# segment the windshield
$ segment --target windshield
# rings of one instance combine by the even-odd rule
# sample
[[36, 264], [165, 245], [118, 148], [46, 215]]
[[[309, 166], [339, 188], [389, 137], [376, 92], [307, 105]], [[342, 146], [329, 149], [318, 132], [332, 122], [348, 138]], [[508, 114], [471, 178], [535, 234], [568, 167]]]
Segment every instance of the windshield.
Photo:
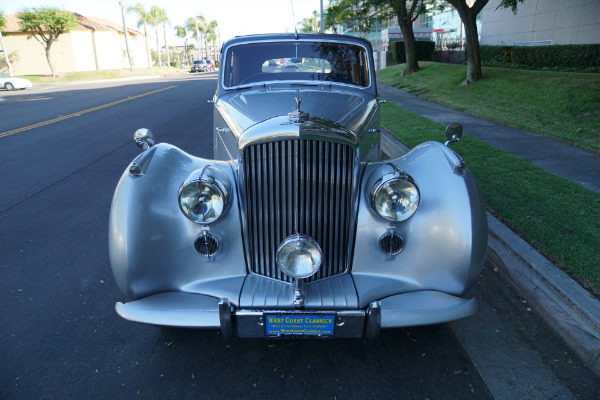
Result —
[[270, 43], [257, 43], [233, 46], [227, 50], [224, 77], [224, 87], [233, 87], [257, 82], [280, 81], [294, 81], [301, 80], [339, 82], [365, 87], [369, 86], [369, 71], [366, 50], [362, 46], [339, 43], [305, 42], [272, 42]]

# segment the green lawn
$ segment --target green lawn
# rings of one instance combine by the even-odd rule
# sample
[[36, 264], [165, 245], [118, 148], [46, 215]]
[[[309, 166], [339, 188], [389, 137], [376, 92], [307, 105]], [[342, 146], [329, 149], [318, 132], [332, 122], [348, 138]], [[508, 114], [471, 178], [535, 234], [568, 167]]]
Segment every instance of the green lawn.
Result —
[[460, 85], [466, 75], [466, 66], [427, 62], [419, 62], [423, 71], [404, 77], [399, 76], [404, 66], [394, 66], [377, 72], [377, 80], [430, 100], [471, 114], [556, 138], [600, 153], [600, 74], [530, 71], [499, 68], [483, 68], [483, 79], [467, 86]]
[[185, 69], [163, 67], [157, 68], [156, 67], [151, 69], [135, 69], [132, 71], [125, 69], [89, 71], [77, 72], [72, 72], [61, 74], [57, 77], [42, 75], [24, 75], [19, 77], [29, 79], [33, 84], [56, 83], [61, 83], [83, 81], [90, 81], [123, 78], [135, 76], [150, 76], [189, 71], [189, 68]]
[[[600, 297], [600, 195], [568, 180], [548, 172], [529, 162], [499, 149], [469, 135], [465, 135], [461, 141], [450, 146], [462, 156], [479, 182], [487, 207], [493, 214], [519, 234], [543, 254], [594, 294]], [[385, 128], [411, 148], [427, 140], [442, 141], [445, 127], [388, 102], [382, 106], [382, 121]]]

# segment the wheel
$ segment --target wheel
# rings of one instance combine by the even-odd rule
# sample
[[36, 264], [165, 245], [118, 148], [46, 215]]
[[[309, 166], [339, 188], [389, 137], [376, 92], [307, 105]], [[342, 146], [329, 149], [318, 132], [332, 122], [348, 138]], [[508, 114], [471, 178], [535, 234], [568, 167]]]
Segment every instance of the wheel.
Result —
[[6, 83], [5, 84], [5, 89], [9, 91], [11, 91], [15, 90], [15, 88], [13, 84], [9, 82], [8, 82]]

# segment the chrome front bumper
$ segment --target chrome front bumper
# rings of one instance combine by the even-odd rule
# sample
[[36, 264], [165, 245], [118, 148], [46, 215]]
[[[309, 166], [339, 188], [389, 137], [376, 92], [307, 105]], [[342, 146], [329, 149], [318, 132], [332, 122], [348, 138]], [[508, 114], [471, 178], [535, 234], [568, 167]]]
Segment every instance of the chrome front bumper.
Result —
[[267, 338], [279, 336], [267, 336], [264, 319], [266, 314], [319, 314], [335, 316], [335, 327], [330, 338], [356, 338], [365, 337], [373, 339], [378, 336], [380, 329], [444, 323], [470, 316], [477, 311], [477, 299], [465, 299], [440, 292], [430, 291], [421, 291], [395, 295], [371, 303], [366, 310], [257, 310], [235, 309], [227, 299], [219, 299], [205, 295], [177, 292], [161, 293], [139, 300], [126, 303], [116, 303], [116, 311], [123, 318], [131, 321], [155, 325], [176, 327], [220, 329], [225, 340], [236, 335], [240, 337], [260, 337]]

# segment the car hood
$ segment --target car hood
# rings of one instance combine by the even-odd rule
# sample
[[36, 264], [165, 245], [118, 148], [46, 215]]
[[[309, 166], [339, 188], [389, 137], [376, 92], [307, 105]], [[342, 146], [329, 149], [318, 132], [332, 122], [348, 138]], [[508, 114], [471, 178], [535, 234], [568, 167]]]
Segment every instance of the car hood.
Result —
[[269, 87], [259, 89], [243, 90], [227, 93], [216, 102], [215, 107], [234, 133], [239, 136], [250, 127], [262, 121], [278, 116], [283, 116], [297, 109], [296, 96], [301, 98], [301, 110], [312, 116], [323, 118], [338, 123], [356, 134], [361, 134], [360, 130], [365, 128], [366, 122], [370, 119], [377, 104], [376, 99], [370, 94], [359, 91], [340, 90], [327, 86], [311, 88], [299, 88], [297, 93], [296, 88], [280, 89], [273, 89]]

